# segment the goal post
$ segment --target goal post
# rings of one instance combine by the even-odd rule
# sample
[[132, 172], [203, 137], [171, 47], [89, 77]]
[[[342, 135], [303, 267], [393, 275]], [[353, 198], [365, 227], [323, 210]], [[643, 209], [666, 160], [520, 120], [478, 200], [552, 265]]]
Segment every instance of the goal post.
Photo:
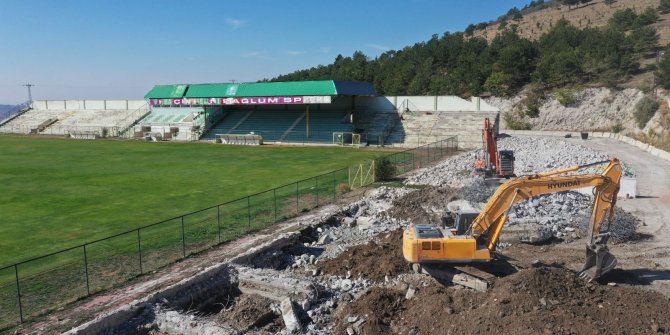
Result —
[[340, 146], [349, 146], [360, 147], [360, 141], [361, 135], [351, 132], [333, 132], [333, 139], [332, 144]]

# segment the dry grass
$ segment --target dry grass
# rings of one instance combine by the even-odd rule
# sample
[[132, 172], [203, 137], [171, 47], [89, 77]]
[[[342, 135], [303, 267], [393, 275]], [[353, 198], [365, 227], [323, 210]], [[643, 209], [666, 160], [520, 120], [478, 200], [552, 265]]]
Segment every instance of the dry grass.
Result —
[[[610, 7], [601, 1], [596, 1], [585, 6], [581, 6], [577, 8], [573, 5], [569, 10], [568, 6], [557, 4], [541, 10], [525, 14], [522, 20], [518, 22], [510, 20], [507, 24], [508, 28], [514, 24], [518, 25], [518, 34], [523, 37], [535, 40], [539, 38], [542, 34], [548, 32], [556, 22], [563, 18], [569, 21], [575, 26], [580, 28], [595, 27], [600, 27], [605, 25], [614, 12], [628, 8], [632, 8], [639, 13], [650, 7], [657, 7], [660, 0], [619, 0]], [[670, 41], [670, 13], [661, 15], [659, 21], [653, 25], [658, 31], [660, 36], [659, 45], [667, 45]], [[489, 26], [484, 30], [475, 31], [474, 37], [485, 37], [490, 43], [500, 31], [498, 22]]]

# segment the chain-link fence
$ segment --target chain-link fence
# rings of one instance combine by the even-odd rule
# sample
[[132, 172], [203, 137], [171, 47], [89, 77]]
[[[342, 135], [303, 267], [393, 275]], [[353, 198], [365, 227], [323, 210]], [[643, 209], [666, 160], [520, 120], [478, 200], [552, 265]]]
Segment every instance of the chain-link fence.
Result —
[[[8, 266], [0, 269], [0, 330], [25, 321], [97, 292], [112, 288], [136, 276], [150, 272], [213, 246], [230, 241], [278, 222], [334, 201], [351, 187], [365, 186], [375, 181], [373, 177], [355, 181], [351, 180], [359, 166], [340, 169], [173, 218], [105, 238]], [[394, 172], [398, 175], [448, 156], [457, 150], [457, 139], [453, 137], [427, 145], [377, 158], [376, 161], [386, 160], [392, 163]], [[369, 161], [366, 165], [374, 167], [375, 163]]]

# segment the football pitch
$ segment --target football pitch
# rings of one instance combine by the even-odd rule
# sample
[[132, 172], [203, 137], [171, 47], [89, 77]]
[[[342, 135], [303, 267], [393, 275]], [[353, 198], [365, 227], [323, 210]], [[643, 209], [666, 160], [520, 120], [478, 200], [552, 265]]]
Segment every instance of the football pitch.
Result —
[[344, 167], [382, 155], [379, 151], [334, 147], [229, 146], [197, 143], [154, 143], [135, 141], [98, 140], [92, 141], [20, 136], [0, 136], [0, 251], [0, 267], [16, 262], [63, 249], [235, 199]]

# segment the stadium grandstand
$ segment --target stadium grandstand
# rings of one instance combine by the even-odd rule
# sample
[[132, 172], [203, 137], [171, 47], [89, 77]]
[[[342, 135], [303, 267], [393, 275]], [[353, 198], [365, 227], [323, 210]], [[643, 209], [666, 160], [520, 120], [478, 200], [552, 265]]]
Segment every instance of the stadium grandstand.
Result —
[[145, 96], [151, 107], [151, 113], [140, 122], [136, 129], [135, 136], [183, 140], [206, 140], [231, 143], [230, 139], [243, 139], [247, 135], [259, 137], [265, 142], [320, 143], [332, 143], [334, 139], [353, 134], [354, 128], [355, 101], [357, 97], [371, 97], [376, 95], [371, 84], [362, 82], [340, 81], [321, 81], [246, 83], [198, 84], [163, 85], [156, 86]]
[[43, 100], [31, 102], [30, 108], [26, 108], [12, 115], [0, 124], [0, 133], [59, 135], [64, 135], [68, 137], [78, 138], [117, 137], [125, 130], [129, 128], [149, 112], [146, 101], [140, 100]]

